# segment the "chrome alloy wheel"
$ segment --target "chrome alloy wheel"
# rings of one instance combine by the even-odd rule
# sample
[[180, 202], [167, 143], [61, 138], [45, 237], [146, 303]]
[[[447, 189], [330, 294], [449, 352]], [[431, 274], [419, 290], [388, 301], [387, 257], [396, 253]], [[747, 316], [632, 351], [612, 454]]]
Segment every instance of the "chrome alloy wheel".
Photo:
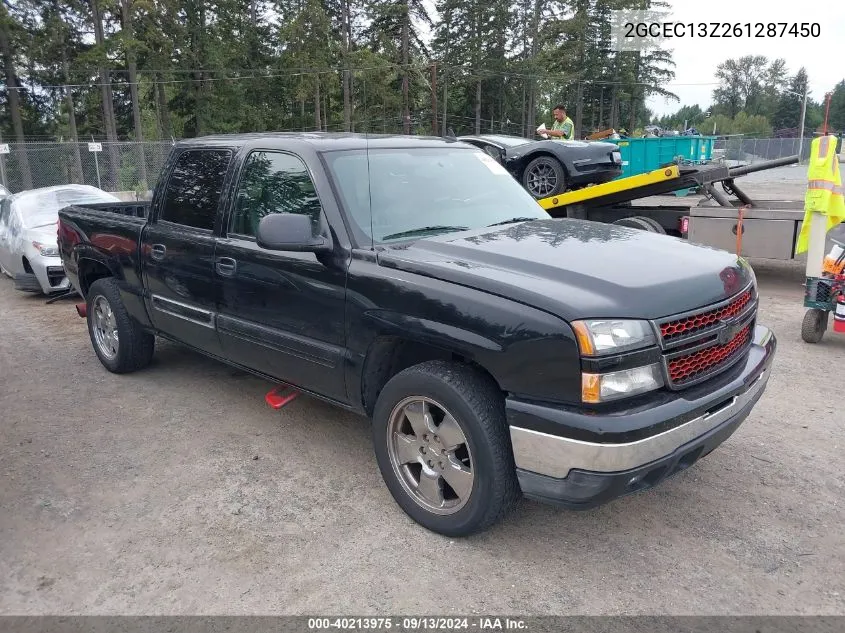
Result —
[[443, 405], [429, 398], [421, 396], [411, 396], [400, 401], [391, 412], [387, 428], [388, 455], [394, 471], [404, 489], [415, 502], [428, 511], [440, 515], [448, 515], [459, 511], [468, 501], [473, 488], [474, 478], [472, 455], [465, 434], [456, 420]]
[[94, 338], [100, 352], [107, 358], [111, 360], [117, 357], [119, 346], [118, 330], [114, 313], [107, 299], [103, 295], [99, 295], [92, 301], [93, 315], [93, 326]]

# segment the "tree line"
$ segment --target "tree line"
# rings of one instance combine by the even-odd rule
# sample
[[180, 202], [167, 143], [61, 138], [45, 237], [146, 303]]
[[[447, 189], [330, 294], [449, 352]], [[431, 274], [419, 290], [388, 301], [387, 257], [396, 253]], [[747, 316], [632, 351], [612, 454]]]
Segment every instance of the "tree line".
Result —
[[[656, 119], [655, 123], [667, 129], [680, 129], [683, 125], [694, 126], [702, 133], [709, 134], [715, 129], [717, 134], [743, 134], [749, 136], [768, 137], [772, 136], [797, 137], [799, 133], [803, 96], [808, 88], [809, 78], [806, 69], [802, 67], [795, 74], [790, 75], [784, 59], [771, 60], [762, 55], [748, 55], [735, 59], [729, 59], [717, 65], [716, 76], [719, 83], [713, 92], [713, 101], [709, 108], [710, 116], [705, 116], [705, 111], [697, 105], [681, 107], [677, 112]], [[845, 131], [845, 78], [832, 89], [828, 125], [829, 130], [835, 132]], [[811, 136], [823, 124], [825, 109], [824, 98], [818, 100], [808, 97], [805, 118], [805, 136]]]
[[659, 5], [648, 0], [439, 0], [429, 4], [420, 0], [17, 0], [1, 0], [0, 5], [0, 45], [3, 61], [0, 130], [6, 140], [60, 139], [147, 140], [218, 133], [288, 129], [442, 133], [447, 128], [465, 132], [496, 131], [529, 135], [556, 102], [566, 103], [580, 133], [606, 127], [637, 127], [651, 118], [644, 101], [651, 94], [671, 94], [663, 87], [673, 76], [671, 57], [666, 52], [616, 53], [610, 51], [609, 12], [613, 9]]

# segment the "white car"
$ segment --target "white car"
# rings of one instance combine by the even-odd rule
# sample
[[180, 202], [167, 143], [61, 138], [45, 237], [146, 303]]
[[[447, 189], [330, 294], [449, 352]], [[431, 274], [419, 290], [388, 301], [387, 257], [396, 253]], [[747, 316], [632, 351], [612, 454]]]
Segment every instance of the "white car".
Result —
[[70, 285], [64, 271], [57, 247], [57, 233], [58, 211], [67, 206], [78, 204], [120, 202], [117, 197], [92, 186], [71, 184], [30, 190], [4, 197], [0, 203], [0, 271], [13, 278], [18, 290], [48, 294], [67, 290]]

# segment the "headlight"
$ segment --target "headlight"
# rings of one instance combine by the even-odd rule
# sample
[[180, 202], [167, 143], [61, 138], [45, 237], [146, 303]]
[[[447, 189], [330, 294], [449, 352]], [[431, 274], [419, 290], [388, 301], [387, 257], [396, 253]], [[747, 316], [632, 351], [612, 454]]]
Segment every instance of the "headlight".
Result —
[[41, 256], [50, 257], [54, 257], [59, 256], [58, 246], [54, 246], [46, 245], [36, 241], [32, 242], [33, 247], [37, 249], [40, 252]]
[[622, 162], [621, 152], [617, 151], [612, 151], [612, 156], [613, 162], [617, 164], [621, 164]]
[[581, 354], [585, 356], [597, 356], [626, 351], [656, 345], [656, 340], [653, 330], [648, 322], [635, 320], [603, 319], [573, 321], [572, 326], [576, 333]]
[[659, 388], [663, 386], [663, 375], [659, 364], [644, 366], [610, 373], [598, 374], [582, 373], [582, 401], [586, 403], [600, 403], [644, 393]]

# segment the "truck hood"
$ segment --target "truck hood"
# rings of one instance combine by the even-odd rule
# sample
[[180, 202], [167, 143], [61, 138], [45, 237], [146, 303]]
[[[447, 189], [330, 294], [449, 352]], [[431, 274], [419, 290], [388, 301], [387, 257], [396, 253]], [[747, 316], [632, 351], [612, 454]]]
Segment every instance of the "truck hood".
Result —
[[753, 280], [753, 273], [744, 260], [727, 252], [691, 244], [681, 239], [625, 227], [571, 219], [544, 219], [433, 237], [378, 252], [380, 265], [427, 276], [481, 290], [545, 310], [566, 320], [589, 318], [661, 318], [712, 304], [735, 294]]

